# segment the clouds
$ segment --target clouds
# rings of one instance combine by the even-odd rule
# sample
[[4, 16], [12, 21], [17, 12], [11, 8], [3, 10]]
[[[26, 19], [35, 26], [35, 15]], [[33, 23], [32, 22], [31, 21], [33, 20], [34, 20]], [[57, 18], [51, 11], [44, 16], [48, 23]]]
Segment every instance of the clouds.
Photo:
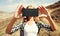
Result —
[[13, 2], [15, 0], [8, 0], [9, 2]]
[[17, 4], [13, 4], [9, 5], [5, 5], [3, 7], [1, 4], [0, 9], [2, 11], [4, 11], [11, 12], [16, 10], [16, 7], [19, 5]]
[[15, 0], [6, 0], [10, 3], [11, 3]]
[[57, 0], [49, 0], [51, 1], [47, 0], [0, 0], [0, 11], [6, 11], [10, 12], [15, 11], [17, 6], [22, 4], [22, 5], [26, 7], [27, 6], [31, 4], [35, 7], [41, 5], [46, 6], [54, 2], [59, 1]]

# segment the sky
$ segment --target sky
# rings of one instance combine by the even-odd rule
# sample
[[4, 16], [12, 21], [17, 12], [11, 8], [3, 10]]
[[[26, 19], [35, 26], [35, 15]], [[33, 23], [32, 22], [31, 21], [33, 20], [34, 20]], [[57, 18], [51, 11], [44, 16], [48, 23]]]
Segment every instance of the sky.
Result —
[[24, 5], [22, 6], [27, 7], [29, 5], [34, 5], [32, 6], [37, 7], [41, 5], [46, 6], [54, 3], [60, 0], [0, 0], [0, 11], [11, 12], [16, 11], [17, 6]]

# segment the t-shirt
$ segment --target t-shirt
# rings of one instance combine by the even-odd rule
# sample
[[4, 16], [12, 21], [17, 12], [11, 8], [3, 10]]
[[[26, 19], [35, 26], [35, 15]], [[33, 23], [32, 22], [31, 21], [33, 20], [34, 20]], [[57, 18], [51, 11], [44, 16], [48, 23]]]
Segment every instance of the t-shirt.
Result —
[[24, 36], [37, 36], [38, 31], [38, 27], [37, 27], [36, 23], [34, 23], [30, 25], [26, 24], [24, 27]]
[[37, 34], [38, 34], [40, 29], [43, 28], [47, 29], [48, 31], [52, 31], [51, 27], [50, 26], [50, 25], [45, 24], [42, 22], [39, 23], [35, 23], [31, 25], [27, 25], [26, 23], [22, 23], [15, 25], [17, 26], [12, 27], [11, 33], [10, 34], [14, 33], [15, 32], [19, 29], [20, 29], [20, 36], [25, 36], [23, 35], [28, 36], [34, 36], [32, 35], [37, 36]]

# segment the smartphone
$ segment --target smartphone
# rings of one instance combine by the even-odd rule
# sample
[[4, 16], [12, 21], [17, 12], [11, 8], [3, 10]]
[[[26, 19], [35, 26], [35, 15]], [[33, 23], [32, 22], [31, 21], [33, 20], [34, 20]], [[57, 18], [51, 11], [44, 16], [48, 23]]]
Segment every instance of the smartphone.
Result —
[[22, 12], [22, 16], [30, 16], [35, 17], [33, 16], [38, 16], [38, 9], [31, 9], [23, 8]]

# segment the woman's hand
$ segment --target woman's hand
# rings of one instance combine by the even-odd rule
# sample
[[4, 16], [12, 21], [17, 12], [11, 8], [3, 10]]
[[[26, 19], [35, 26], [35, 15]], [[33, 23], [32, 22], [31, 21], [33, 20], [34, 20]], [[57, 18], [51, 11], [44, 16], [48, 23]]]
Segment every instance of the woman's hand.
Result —
[[41, 14], [39, 17], [47, 18], [51, 18], [50, 14], [48, 12], [45, 7], [41, 6], [39, 6], [39, 10]]
[[46, 9], [44, 8], [46, 7], [40, 6], [39, 5], [39, 10], [41, 14], [49, 15]]
[[22, 10], [23, 6], [21, 5], [18, 10], [14, 15], [12, 19], [8, 25], [6, 29], [6, 33], [9, 34], [11, 33], [11, 30], [14, 24], [17, 20], [18, 16], [22, 13]]
[[42, 14], [37, 17], [41, 18], [46, 18], [48, 16], [46, 14]]
[[20, 13], [22, 13], [22, 9], [25, 8], [21, 5], [22, 6], [18, 7], [14, 15], [15, 18], [18, 18], [23, 15]]
[[53, 31], [56, 30], [55, 26], [51, 18], [46, 9], [42, 6], [40, 8], [39, 6], [40, 13], [43, 14], [47, 15], [46, 19], [49, 21], [51, 28]]

